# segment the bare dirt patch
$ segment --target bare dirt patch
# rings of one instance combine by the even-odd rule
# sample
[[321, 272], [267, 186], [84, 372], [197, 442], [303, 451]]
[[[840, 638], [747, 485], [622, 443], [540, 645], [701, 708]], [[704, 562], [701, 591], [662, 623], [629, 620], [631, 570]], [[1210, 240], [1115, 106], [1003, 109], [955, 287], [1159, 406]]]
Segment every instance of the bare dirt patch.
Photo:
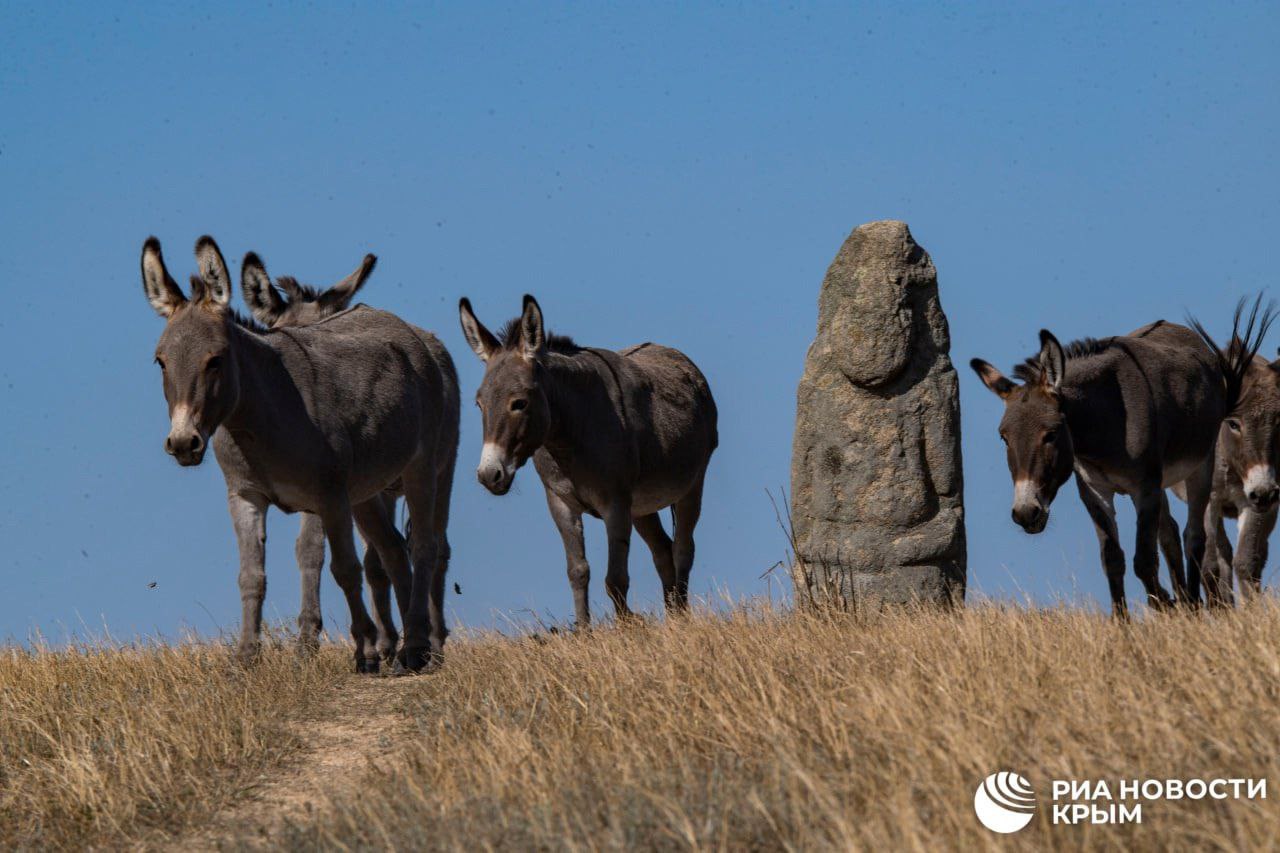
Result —
[[166, 846], [173, 850], [214, 850], [277, 846], [282, 832], [309, 822], [328, 800], [357, 794], [359, 780], [369, 771], [382, 765], [392, 754], [397, 743], [403, 744], [409, 724], [398, 699], [414, 680], [351, 675], [313, 712], [288, 723], [300, 744], [292, 758], [262, 774], [247, 793], [200, 828]]

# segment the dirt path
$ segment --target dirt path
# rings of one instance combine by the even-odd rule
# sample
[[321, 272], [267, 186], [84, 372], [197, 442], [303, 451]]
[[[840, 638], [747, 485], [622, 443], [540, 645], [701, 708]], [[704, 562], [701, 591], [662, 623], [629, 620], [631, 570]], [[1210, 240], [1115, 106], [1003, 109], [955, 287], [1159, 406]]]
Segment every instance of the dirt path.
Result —
[[264, 774], [251, 796], [220, 812], [206, 825], [166, 847], [175, 851], [236, 849], [277, 846], [280, 832], [288, 825], [305, 822], [322, 795], [350, 785], [363, 771], [388, 757], [408, 719], [397, 711], [399, 697], [415, 679], [373, 678], [352, 676], [316, 714], [292, 724], [303, 744], [294, 757], [285, 764]]

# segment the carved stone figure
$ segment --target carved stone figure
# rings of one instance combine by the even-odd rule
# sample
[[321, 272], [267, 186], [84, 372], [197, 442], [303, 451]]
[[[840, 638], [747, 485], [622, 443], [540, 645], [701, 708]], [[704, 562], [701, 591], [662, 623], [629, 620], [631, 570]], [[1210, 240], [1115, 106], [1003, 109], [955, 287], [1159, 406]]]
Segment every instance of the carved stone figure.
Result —
[[936, 270], [927, 252], [915, 242], [905, 222], [882, 221], [858, 226], [846, 240], [828, 270], [820, 291], [817, 336], [809, 349], [797, 396], [797, 415], [792, 458], [792, 520], [799, 583], [811, 593], [835, 593], [848, 603], [875, 599], [898, 604], [916, 600], [950, 603], [963, 597], [967, 572], [957, 375], [950, 360], [948, 323], [939, 303]]

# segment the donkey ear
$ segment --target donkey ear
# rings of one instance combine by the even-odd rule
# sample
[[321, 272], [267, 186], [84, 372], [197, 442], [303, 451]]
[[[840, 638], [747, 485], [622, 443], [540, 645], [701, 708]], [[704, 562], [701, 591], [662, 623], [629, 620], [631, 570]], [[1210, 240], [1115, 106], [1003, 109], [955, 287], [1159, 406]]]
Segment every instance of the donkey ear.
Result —
[[145, 295], [152, 306], [163, 318], [168, 318], [187, 300], [168, 272], [163, 259], [160, 243], [156, 237], [150, 236], [144, 243], [141, 259], [141, 271]]
[[264, 325], [271, 326], [287, 308], [287, 304], [272, 284], [261, 259], [256, 253], [251, 251], [247, 253], [242, 263], [241, 279], [242, 295], [252, 315]]
[[195, 248], [195, 253], [200, 275], [204, 280], [206, 287], [201, 301], [206, 301], [219, 306], [225, 306], [230, 302], [231, 284], [229, 273], [221, 252], [212, 237], [205, 235], [198, 239]]
[[499, 349], [499, 343], [489, 330], [475, 317], [469, 299], [463, 297], [460, 301], [459, 306], [460, 322], [465, 339], [481, 360], [486, 362]]
[[286, 298], [287, 303], [306, 301], [307, 295], [303, 290], [297, 279], [291, 276], [279, 276], [276, 281], [277, 286], [282, 290]]
[[523, 311], [520, 321], [520, 325], [523, 355], [527, 358], [535, 358], [545, 349], [545, 334], [543, 316], [539, 305], [532, 295], [526, 294], [523, 299]]
[[1065, 355], [1059, 342], [1054, 335], [1047, 330], [1041, 329], [1040, 336], [1041, 350], [1039, 356], [1039, 362], [1041, 370], [1041, 381], [1046, 387], [1056, 390], [1061, 386], [1065, 373]]
[[986, 386], [994, 393], [1002, 399], [1006, 399], [1014, 389], [1016, 385], [991, 364], [979, 358], [975, 358], [970, 361], [971, 367]]
[[374, 269], [377, 259], [373, 254], [367, 254], [364, 258], [360, 267], [350, 275], [324, 292], [319, 299], [325, 307], [334, 310], [340, 310], [345, 309], [352, 299], [367, 280]]

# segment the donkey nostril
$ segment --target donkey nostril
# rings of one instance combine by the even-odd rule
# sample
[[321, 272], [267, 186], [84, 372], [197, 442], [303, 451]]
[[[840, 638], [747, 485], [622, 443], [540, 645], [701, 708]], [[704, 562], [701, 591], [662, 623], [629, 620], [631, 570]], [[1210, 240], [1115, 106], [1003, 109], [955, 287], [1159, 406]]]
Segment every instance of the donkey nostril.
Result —
[[1014, 521], [1021, 525], [1034, 524], [1040, 521], [1045, 513], [1040, 506], [1031, 506], [1014, 508], [1011, 513]]

